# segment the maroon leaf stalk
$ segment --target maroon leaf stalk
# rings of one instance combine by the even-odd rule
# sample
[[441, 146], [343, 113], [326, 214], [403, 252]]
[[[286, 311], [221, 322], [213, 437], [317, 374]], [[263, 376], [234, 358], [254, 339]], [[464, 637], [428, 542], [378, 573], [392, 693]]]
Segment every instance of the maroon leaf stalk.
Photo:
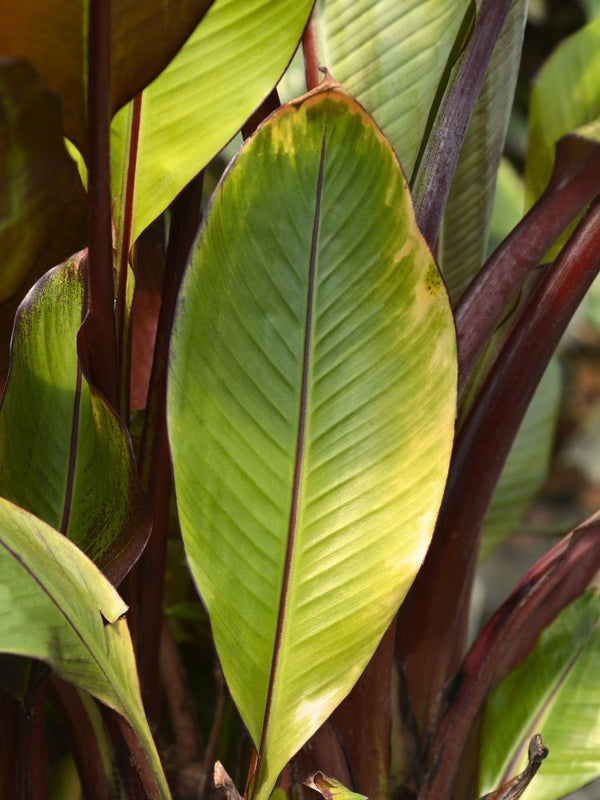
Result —
[[88, 177], [89, 209], [88, 216], [89, 260], [89, 311], [81, 332], [82, 342], [87, 350], [90, 375], [94, 384], [116, 409], [118, 398], [116, 334], [113, 305], [114, 299], [110, 189], [109, 132], [111, 111], [110, 98], [111, 0], [90, 0], [88, 39], [89, 60], [88, 73], [88, 118], [89, 140]]
[[422, 732], [434, 730], [445, 703], [444, 690], [462, 656], [470, 596], [481, 530], [487, 509], [510, 448], [534, 391], [571, 317], [600, 268], [600, 204], [595, 203], [572, 236], [554, 265], [532, 294], [524, 312], [510, 335], [459, 434], [450, 468], [450, 474], [436, 531], [424, 563], [398, 615], [398, 652], [405, 668], [410, 698]]

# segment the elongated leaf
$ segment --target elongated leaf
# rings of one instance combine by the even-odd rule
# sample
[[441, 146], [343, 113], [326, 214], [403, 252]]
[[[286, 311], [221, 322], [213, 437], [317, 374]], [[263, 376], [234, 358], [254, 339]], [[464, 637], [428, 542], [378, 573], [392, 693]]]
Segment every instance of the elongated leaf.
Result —
[[597, 678], [600, 673], [600, 600], [596, 593], [588, 592], [565, 609], [558, 618], [544, 633], [535, 649], [493, 692], [486, 706], [481, 747], [480, 787], [482, 794], [500, 784], [526, 762], [527, 742], [534, 731], [540, 730], [551, 755], [531, 786], [523, 796], [523, 800], [554, 800], [562, 797], [600, 776], [600, 691]]
[[550, 178], [555, 157], [555, 146], [560, 138], [570, 132], [600, 118], [600, 18], [597, 18], [567, 39], [556, 49], [541, 69], [534, 83], [531, 96], [528, 144], [526, 167], [526, 195], [528, 208], [541, 195]]
[[0, 302], [4, 302], [24, 281], [38, 260], [42, 251], [48, 247], [67, 208], [81, 188], [76, 170], [64, 147], [59, 104], [56, 98], [46, 90], [32, 68], [25, 63], [6, 60], [0, 63], [0, 251], [2, 255], [2, 265], [0, 273]]
[[524, 183], [522, 177], [507, 159], [503, 158], [500, 163], [497, 175], [492, 213], [490, 224], [490, 235], [488, 243], [488, 257], [500, 243], [516, 226], [521, 220], [524, 210]]
[[440, 235], [440, 263], [452, 300], [456, 301], [482, 265], [485, 257], [497, 174], [506, 134], [518, 72], [527, 11], [527, 0], [516, 0], [512, 5], [504, 24], [470, 123], [449, 194]]
[[127, 608], [115, 590], [94, 565], [72, 542], [29, 513], [0, 497], [0, 609], [0, 651], [44, 660], [63, 678], [88, 692], [124, 716], [134, 729], [152, 766], [163, 798], [170, 796], [142, 706], [131, 639], [123, 616]]
[[[86, 149], [86, 72], [88, 45], [86, 28], [89, 14], [89, 0], [19, 0], [18, 4], [11, 0], [0, 0], [0, 50], [3, 54], [29, 59], [47, 85], [63, 97], [66, 135], [74, 141], [83, 153]], [[211, 0], [146, 0], [142, 3], [132, 0], [113, 0], [111, 4], [111, 104], [113, 112], [145, 87], [166, 66], [201, 19], [211, 4]]]
[[89, 383], [78, 364], [76, 338], [81, 323], [84, 286], [83, 265], [85, 254], [81, 253], [47, 273], [31, 290], [18, 311], [12, 339], [10, 372], [0, 411], [0, 493], [66, 534], [98, 564], [113, 581], [119, 582], [136, 559], [147, 538], [149, 527], [142, 491], [136, 475], [129, 436], [120, 419]]
[[295, 52], [314, 0], [216, 0], [205, 18], [170, 65], [143, 93], [136, 164], [129, 163], [130, 132], [133, 109], [131, 104], [118, 113], [111, 126], [111, 171], [114, 195], [124, 201], [123, 185], [130, 168], [135, 169], [133, 242], [142, 230], [163, 211], [180, 191], [225, 145], [274, 86]]
[[324, 0], [320, 25], [321, 35], [320, 59], [373, 116], [396, 150], [406, 174], [411, 175], [440, 85], [448, 75], [464, 37], [463, 23], [471, 4], [469, 0], [366, 0], [349, 3], [345, 0]]
[[215, 641], [231, 692], [260, 754], [254, 798], [266, 799], [285, 763], [328, 716], [357, 680], [412, 582], [430, 540], [446, 476], [453, 433], [456, 372], [453, 326], [447, 297], [434, 262], [415, 225], [409, 192], [393, 151], [362, 107], [330, 81], [314, 92], [279, 109], [248, 142], [216, 192], [181, 292], [172, 345], [168, 397], [168, 417], [179, 512], [189, 564], [211, 618]]

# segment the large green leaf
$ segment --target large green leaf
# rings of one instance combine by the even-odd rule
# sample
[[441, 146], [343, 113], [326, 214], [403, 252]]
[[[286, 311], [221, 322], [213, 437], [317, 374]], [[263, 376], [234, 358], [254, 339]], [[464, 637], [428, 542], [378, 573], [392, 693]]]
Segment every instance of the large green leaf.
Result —
[[481, 742], [480, 792], [490, 791], [521, 768], [526, 760], [527, 744], [532, 734], [539, 730], [551, 754], [531, 787], [523, 794], [523, 800], [557, 800], [600, 776], [600, 688], [597, 683], [600, 672], [600, 599], [595, 592], [589, 592], [570, 604], [544, 633], [533, 651], [493, 692], [486, 705]]
[[149, 529], [143, 494], [136, 473], [129, 436], [121, 420], [86, 379], [78, 362], [76, 340], [83, 314], [84, 270], [85, 256], [81, 253], [47, 273], [29, 293], [18, 310], [12, 339], [10, 372], [0, 411], [0, 494], [33, 513], [55, 528], [63, 531], [100, 566], [113, 581], [119, 582], [142, 550]]
[[0, 651], [43, 660], [65, 679], [91, 694], [124, 716], [134, 729], [154, 772], [163, 798], [170, 796], [142, 706], [131, 639], [123, 616], [127, 608], [115, 590], [94, 565], [72, 542], [29, 513], [0, 497], [0, 609]]
[[[65, 131], [83, 153], [87, 146], [86, 119], [88, 39], [87, 34], [90, 0], [0, 0], [0, 50], [1, 54], [29, 59], [48, 86], [62, 96], [65, 120]], [[111, 108], [113, 112], [146, 86], [167, 64], [193, 30], [211, 4], [210, 0], [133, 0], [111, 0]]]
[[359, 0], [323, 0], [319, 24], [321, 42], [319, 53], [321, 61], [373, 116], [393, 146], [407, 175], [411, 175], [429, 122], [432, 108], [439, 99], [438, 91], [448, 77], [450, 68], [460, 48], [464, 35], [463, 25], [472, 0]]
[[555, 146], [560, 138], [570, 132], [600, 118], [600, 18], [597, 18], [560, 44], [546, 62], [536, 78], [531, 95], [528, 145], [526, 165], [526, 188], [527, 206], [531, 206], [544, 190], [550, 178], [555, 158]]
[[0, 272], [0, 303], [4, 302], [24, 281], [37, 262], [41, 253], [55, 237], [57, 228], [79, 189], [83, 193], [76, 170], [64, 147], [59, 102], [43, 85], [31, 67], [25, 63], [5, 60], [0, 63], [0, 250], [2, 257]]
[[277, 82], [294, 53], [311, 9], [313, 0], [216, 0], [204, 19], [172, 62], [143, 93], [136, 163], [130, 163], [129, 152], [133, 105], [129, 104], [116, 115], [111, 127], [111, 170], [113, 193], [118, 199], [116, 214], [124, 201], [127, 176], [132, 168], [135, 172], [132, 243], [142, 230], [164, 210], [181, 190], [227, 143]]
[[392, 148], [362, 107], [330, 81], [314, 92], [279, 109], [245, 145], [216, 192], [182, 289], [173, 335], [168, 392], [168, 417], [179, 513], [189, 564], [210, 615], [216, 645], [232, 695], [260, 753], [254, 798], [266, 799], [284, 765], [350, 690], [367, 663], [414, 578], [430, 541], [446, 477], [453, 435], [456, 392], [455, 338], [448, 299], [433, 259], [416, 226], [409, 191]]
[[439, 260], [452, 300], [456, 301], [481, 267], [485, 258], [490, 222], [494, 200], [494, 186], [506, 135], [517, 78], [527, 11], [527, 0], [516, 0], [510, 8], [489, 66], [482, 89], [472, 116], [448, 197], [440, 235]]

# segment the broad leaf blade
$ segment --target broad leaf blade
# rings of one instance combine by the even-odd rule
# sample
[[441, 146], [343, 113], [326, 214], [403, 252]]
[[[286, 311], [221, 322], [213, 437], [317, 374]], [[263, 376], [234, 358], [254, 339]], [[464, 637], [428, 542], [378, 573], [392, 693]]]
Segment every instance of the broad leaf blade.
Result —
[[565, 609], [558, 618], [544, 633], [533, 651], [492, 693], [485, 709], [481, 748], [480, 792], [490, 791], [523, 766], [526, 760], [527, 745], [532, 731], [540, 730], [551, 755], [531, 786], [523, 795], [523, 800], [557, 800], [600, 776], [600, 724], [598, 678], [600, 671], [600, 600], [595, 592], [588, 592]]
[[[86, 67], [88, 46], [86, 29], [89, 11], [89, 0], [21, 0], [17, 3], [7, 0], [0, 0], [0, 53], [30, 60], [48, 87], [62, 96], [66, 135], [76, 143], [81, 152], [85, 152], [87, 144], [86, 123]], [[172, 58], [209, 8], [212, 0], [146, 0], [142, 3], [133, 0], [113, 0], [111, 10], [111, 107], [113, 113], [155, 78]]]
[[64, 147], [59, 102], [44, 87], [32, 68], [24, 63], [4, 60], [0, 65], [0, 250], [3, 254], [0, 276], [0, 304], [12, 295], [25, 280], [55, 236], [58, 227], [69, 206], [82, 190], [76, 170]]
[[513, 3], [505, 21], [468, 129], [448, 198], [440, 234], [440, 265], [453, 302], [457, 300], [484, 262], [494, 197], [494, 189], [507, 129], [518, 72], [527, 11], [527, 2], [522, 0]]
[[136, 164], [129, 164], [131, 103], [117, 114], [111, 126], [111, 174], [114, 194], [120, 203], [124, 202], [124, 187], [129, 169], [135, 169], [135, 192], [132, 242], [170, 203], [183, 188], [226, 144], [274, 86], [289, 62], [299, 41], [314, 0], [216, 0], [204, 19], [172, 62], [143, 93]]
[[322, 43], [319, 57], [335, 77], [367, 108], [390, 141], [399, 157], [406, 174], [411, 175], [429, 123], [432, 107], [458, 53], [465, 33], [463, 27], [471, 4], [469, 0], [375, 0], [357, 0], [349, 4], [346, 0], [324, 0], [320, 24]]
[[0, 608], [0, 651], [44, 660], [63, 678], [88, 692], [124, 716], [135, 730], [150, 762], [164, 799], [170, 796], [155, 747], [143, 712], [133, 650], [124, 615], [126, 607], [114, 588], [72, 542], [29, 513], [0, 497]]
[[260, 754], [255, 797], [267, 797], [284, 765], [350, 690], [366, 664], [412, 582], [430, 540], [446, 476], [453, 435], [456, 371], [453, 325], [448, 300], [434, 262], [416, 227], [408, 189], [392, 149], [360, 105], [330, 83], [275, 112], [245, 146], [216, 192], [181, 292], [172, 345], [168, 397], [168, 418], [180, 519], [190, 567], [211, 617], [215, 641], [230, 689]]
[[130, 440], [124, 425], [112, 409], [88, 382], [78, 363], [76, 341], [83, 314], [84, 280], [84, 254], [80, 253], [48, 273], [33, 287], [20, 307], [15, 322], [11, 347], [11, 367], [0, 411], [0, 493], [66, 534], [97, 563], [115, 583], [122, 579], [138, 556], [150, 530], [142, 491], [137, 477]]

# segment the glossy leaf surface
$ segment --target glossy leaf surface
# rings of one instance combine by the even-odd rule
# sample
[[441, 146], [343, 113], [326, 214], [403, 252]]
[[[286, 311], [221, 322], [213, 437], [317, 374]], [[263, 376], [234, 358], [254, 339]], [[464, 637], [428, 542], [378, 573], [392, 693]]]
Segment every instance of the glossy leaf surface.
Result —
[[33, 287], [21, 305], [17, 314], [11, 347], [11, 367], [0, 411], [0, 494], [33, 513], [55, 528], [64, 532], [99, 565], [114, 582], [120, 582], [145, 544], [149, 528], [142, 491], [136, 475], [129, 436], [120, 419], [88, 382], [78, 363], [76, 340], [83, 313], [84, 275], [83, 271], [84, 255], [80, 253], [48, 273]]
[[[48, 87], [62, 96], [66, 134], [84, 153], [87, 145], [86, 116], [88, 38], [86, 29], [89, 12], [89, 0], [19, 0], [18, 4], [10, 0], [0, 0], [0, 53], [30, 60]], [[132, 0], [114, 0], [111, 4], [111, 106], [113, 112], [129, 100], [161, 72], [193, 30], [211, 4], [210, 0], [146, 0], [142, 3]]]
[[504, 24], [470, 123], [449, 194], [440, 234], [440, 263], [452, 300], [456, 301], [484, 262], [493, 204], [495, 183], [506, 134], [518, 72], [527, 10], [526, 0], [519, 0], [513, 3]]
[[68, 207], [79, 187], [79, 179], [75, 168], [64, 147], [59, 102], [45, 88], [30, 66], [24, 63], [5, 60], [0, 64], [0, 251], [2, 255], [2, 265], [0, 273], [0, 304], [10, 297], [25, 280], [40, 258], [41, 252], [49, 246]]
[[319, 56], [322, 64], [367, 108], [390, 141], [399, 157], [406, 175], [410, 177], [418, 155], [440, 84], [446, 80], [464, 38], [462, 27], [471, 3], [467, 0], [363, 0], [324, 0], [320, 23], [321, 42]]
[[492, 692], [485, 711], [481, 747], [480, 792], [490, 791], [526, 763], [527, 744], [533, 732], [541, 731], [550, 756], [532, 784], [523, 795], [523, 800], [557, 800], [600, 776], [600, 723], [598, 677], [600, 673], [600, 600], [595, 592], [589, 592], [569, 605], [544, 633], [532, 653]]
[[312, 93], [281, 108], [245, 145], [216, 192], [182, 288], [172, 342], [168, 400], [168, 417], [179, 513], [189, 564], [211, 618], [215, 641], [230, 689], [260, 754], [254, 797], [266, 799], [284, 765], [350, 690], [370, 658], [417, 572], [431, 537], [445, 481], [453, 435], [456, 374], [454, 331], [448, 299], [431, 255], [416, 227], [408, 189], [392, 148], [361, 106], [330, 81]]
[[127, 608], [115, 590], [94, 565], [72, 542], [29, 513], [0, 498], [0, 607], [11, 612], [0, 614], [0, 651], [43, 660], [63, 678], [91, 694], [124, 716], [135, 730], [150, 762], [164, 799], [170, 796], [142, 706], [131, 639], [123, 616]]
[[122, 109], [114, 119], [111, 128], [111, 172], [114, 196], [118, 197], [118, 205], [124, 202], [124, 188], [129, 168], [135, 169], [133, 242], [142, 230], [160, 214], [183, 188], [227, 143], [277, 82], [294, 53], [311, 9], [313, 0], [216, 0], [207, 15], [172, 62], [143, 93], [136, 164], [130, 164], [129, 155], [132, 103]]

